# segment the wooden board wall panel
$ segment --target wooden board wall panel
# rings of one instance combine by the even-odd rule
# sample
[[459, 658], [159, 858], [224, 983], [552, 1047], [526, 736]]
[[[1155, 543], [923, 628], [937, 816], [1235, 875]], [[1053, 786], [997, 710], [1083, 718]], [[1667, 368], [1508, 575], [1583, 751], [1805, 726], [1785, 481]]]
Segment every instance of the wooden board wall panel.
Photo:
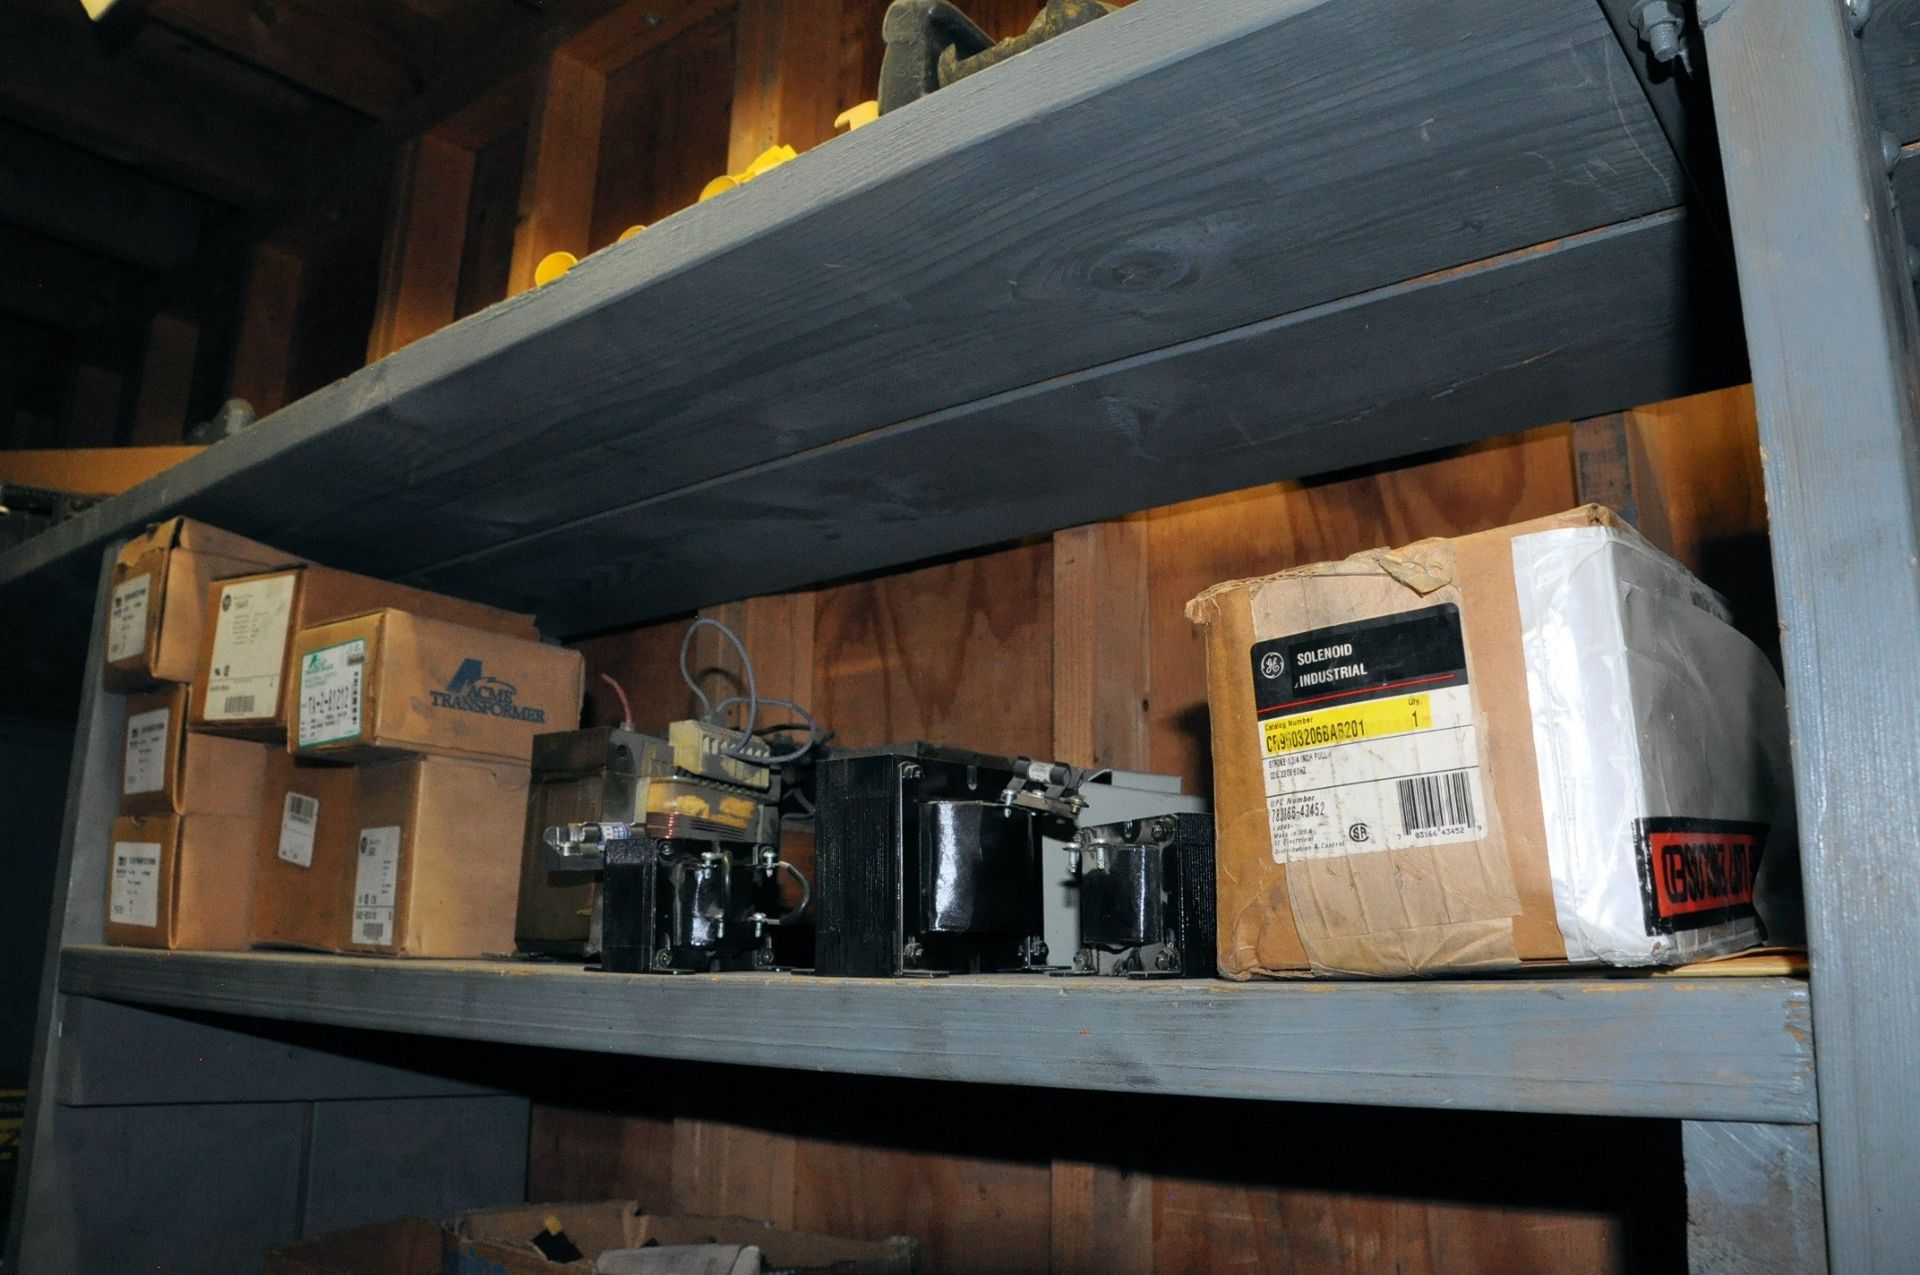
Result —
[[1066, 530], [1053, 536], [1053, 757], [1077, 765], [1140, 770], [1150, 765], [1148, 717], [1151, 683], [1147, 523], [1136, 517]]
[[1153, 769], [1182, 774], [1197, 791], [1209, 791], [1205, 644], [1183, 611], [1188, 600], [1213, 584], [1435, 535], [1459, 534], [1560, 511], [1575, 504], [1567, 428], [1553, 426], [1409, 465], [1303, 483], [1285, 483], [1156, 510], [1146, 515], [1151, 597], [1150, 614], [1152, 663], [1151, 756]]
[[456, 317], [464, 244], [476, 163], [475, 153], [428, 133], [416, 138], [398, 160], [388, 211], [388, 229], [383, 248], [374, 320], [367, 347], [367, 362], [372, 362], [452, 322]]
[[134, 417], [129, 442], [137, 446], [177, 446], [183, 438], [191, 403], [199, 344], [199, 325], [191, 319], [180, 315], [159, 313], [149, 323], [144, 355], [141, 362]]
[[605, 76], [560, 51], [551, 56], [529, 124], [508, 294], [516, 295], [533, 287], [535, 268], [545, 256], [559, 250], [583, 256], [588, 250], [605, 90]]
[[507, 297], [527, 134], [527, 120], [523, 117], [488, 140], [475, 151], [470, 194], [462, 240], [455, 317], [460, 319]]
[[70, 331], [97, 328], [109, 319], [123, 291], [122, 271], [114, 262], [41, 235], [0, 225], [0, 261], [7, 265], [0, 273], [0, 312], [40, 325]]
[[1050, 1171], [1045, 1162], [806, 1138], [797, 1148], [795, 1226], [873, 1240], [908, 1234], [920, 1242], [920, 1269], [927, 1275], [941, 1275], [991, 1271], [999, 1275], [1044, 1275], [1050, 1266]]
[[120, 426], [125, 404], [127, 387], [123, 376], [116, 370], [80, 362], [71, 370], [64, 435], [65, 441], [76, 447], [109, 447], [119, 442]]
[[789, 1133], [717, 1120], [682, 1117], [674, 1121], [672, 1208], [675, 1213], [715, 1216], [744, 1216], [792, 1228], [796, 1220], [796, 1139]]
[[255, 249], [234, 354], [230, 395], [248, 401], [260, 417], [277, 410], [287, 402], [289, 386], [289, 361], [301, 294], [302, 261], [295, 252], [266, 243]]
[[735, 78], [733, 87], [727, 172], [739, 172], [770, 147], [782, 143], [803, 152], [835, 137], [834, 118], [861, 99], [840, 101], [838, 76], [821, 72], [837, 66], [841, 50], [843, 4], [850, 0], [814, 0], [802, 5], [780, 0], [739, 0], [735, 10]]
[[1051, 545], [1043, 541], [821, 590], [817, 597], [815, 712], [844, 746], [859, 747], [916, 739], [1003, 755], [1043, 755], [1050, 747], [1053, 727]]
[[648, 1212], [667, 1212], [672, 1206], [675, 1165], [675, 1122], [670, 1118], [626, 1112], [579, 1108], [550, 1102], [535, 1102], [532, 1107], [528, 1171], [527, 1199], [537, 1202], [633, 1197]]
[[629, 0], [570, 38], [564, 47], [567, 54], [604, 75], [610, 75], [670, 43], [677, 53], [686, 39], [687, 32], [733, 7], [737, 0]]
[[595, 250], [610, 245], [630, 225], [650, 225], [696, 202], [705, 183], [728, 169], [729, 123], [734, 80], [734, 12], [727, 7], [686, 28], [672, 43], [631, 61], [608, 75], [591, 236], [584, 247]]
[[636, 728], [644, 733], [663, 734], [670, 722], [690, 715], [694, 702], [678, 671], [678, 653], [687, 621], [674, 620], [594, 636], [571, 643], [585, 657], [587, 711], [583, 720], [589, 725], [614, 725], [621, 719], [620, 705], [600, 677], [611, 676], [620, 683], [632, 707]]

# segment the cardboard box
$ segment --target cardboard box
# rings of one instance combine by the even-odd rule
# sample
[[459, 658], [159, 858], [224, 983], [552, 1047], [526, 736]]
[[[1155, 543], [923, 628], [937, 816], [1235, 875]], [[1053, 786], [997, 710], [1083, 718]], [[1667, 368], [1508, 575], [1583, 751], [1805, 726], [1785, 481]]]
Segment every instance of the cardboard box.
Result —
[[304, 755], [367, 758], [416, 753], [530, 764], [534, 736], [577, 727], [583, 693], [583, 658], [578, 652], [389, 608], [302, 630], [294, 640], [298, 665], [291, 749]]
[[384, 607], [403, 607], [415, 613], [487, 631], [529, 639], [538, 637], [531, 617], [328, 568], [310, 565], [219, 580], [208, 586], [206, 607], [213, 620], [205, 626], [196, 663], [190, 719], [195, 730], [271, 740], [285, 740], [291, 701], [291, 651], [293, 636], [301, 629]]
[[[448, 1269], [516, 1275], [552, 1275], [556, 1272], [591, 1272], [596, 1257], [610, 1249], [709, 1243], [757, 1245], [772, 1270], [833, 1272], [837, 1275], [910, 1275], [916, 1268], [916, 1242], [904, 1236], [868, 1242], [784, 1229], [762, 1222], [738, 1218], [642, 1215], [632, 1199], [568, 1203], [517, 1205], [462, 1214], [449, 1223]], [[530, 1245], [531, 1237], [541, 1231], [549, 1214], [556, 1214], [566, 1234], [585, 1256], [582, 1260], [564, 1264], [549, 1261]]]
[[112, 569], [104, 685], [113, 691], [132, 691], [168, 682], [185, 683], [192, 680], [201, 645], [208, 585], [216, 578], [295, 563], [301, 560], [256, 542], [186, 518], [172, 518], [149, 529], [123, 546]]
[[354, 768], [294, 758], [283, 749], [263, 744], [271, 755], [265, 766], [264, 794], [256, 824], [256, 860], [251, 939], [255, 946], [291, 947], [327, 951], [340, 951], [346, 941], [358, 832], [354, 807]]
[[266, 1254], [262, 1275], [442, 1275], [446, 1237], [442, 1225], [428, 1218], [405, 1218], [331, 1233], [275, 1249]]
[[422, 957], [472, 957], [512, 953], [522, 828], [528, 792], [528, 769], [523, 765], [473, 762], [441, 757], [422, 757], [355, 769], [354, 808], [357, 831], [345, 950]]
[[1728, 623], [1722, 602], [1604, 509], [1595, 507], [1453, 540], [1431, 540], [1213, 587], [1189, 604], [1188, 616], [1206, 629], [1218, 837], [1219, 969], [1229, 979], [1303, 972], [1397, 976], [1513, 966], [1526, 961], [1673, 963], [1734, 951], [1759, 941], [1753, 886], [1761, 852], [1789, 860], [1794, 850], [1783, 697], [1765, 657]]
[[256, 817], [262, 798], [262, 788], [268, 757], [279, 751], [269, 744], [193, 733], [186, 729], [188, 686], [178, 685], [130, 696], [126, 705], [120, 814], [188, 814]]
[[108, 869], [105, 938], [111, 944], [179, 950], [242, 950], [248, 945], [254, 869], [255, 818], [169, 815], [123, 816], [114, 823]]

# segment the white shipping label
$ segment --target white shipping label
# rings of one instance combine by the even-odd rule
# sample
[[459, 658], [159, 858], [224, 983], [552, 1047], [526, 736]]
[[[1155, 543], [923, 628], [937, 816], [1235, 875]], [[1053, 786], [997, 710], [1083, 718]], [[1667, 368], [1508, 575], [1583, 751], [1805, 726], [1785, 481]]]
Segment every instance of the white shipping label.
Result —
[[352, 940], [355, 944], [382, 945], [392, 944], [401, 830], [397, 825], [363, 829], [359, 836], [355, 886]]
[[206, 719], [212, 721], [272, 719], [277, 711], [297, 577], [290, 573], [223, 586], [221, 592], [206, 691]]
[[112, 589], [108, 624], [107, 657], [111, 663], [140, 656], [146, 648], [148, 616], [153, 578], [151, 574], [144, 573], [123, 581]]
[[135, 795], [164, 790], [170, 713], [165, 707], [129, 716], [127, 720], [125, 755], [123, 771], [123, 795]]
[[1475, 714], [1456, 605], [1446, 604], [1424, 610], [1322, 629], [1258, 643], [1252, 649], [1258, 745], [1263, 760], [1273, 856], [1279, 863], [1479, 840], [1486, 835], [1485, 800], [1480, 768]]
[[296, 745], [305, 747], [355, 738], [361, 733], [363, 680], [366, 660], [366, 640], [356, 640], [310, 652], [302, 659], [299, 674]]
[[284, 800], [277, 852], [278, 858], [303, 868], [311, 868], [320, 802], [318, 798], [289, 791]]
[[158, 923], [159, 872], [162, 845], [152, 842], [114, 843], [110, 898], [110, 918], [113, 923], [154, 928]]

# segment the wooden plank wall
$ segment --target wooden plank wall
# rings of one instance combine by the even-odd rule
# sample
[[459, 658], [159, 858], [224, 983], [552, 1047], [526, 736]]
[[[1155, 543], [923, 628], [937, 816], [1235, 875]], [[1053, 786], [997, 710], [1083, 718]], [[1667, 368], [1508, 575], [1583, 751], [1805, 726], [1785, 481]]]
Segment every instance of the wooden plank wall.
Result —
[[[1680, 1269], [1678, 1136], [1673, 1126], [1191, 1103], [1107, 1095], [1045, 1095], [783, 1076], [740, 1085], [721, 1106], [536, 1104], [531, 1196], [634, 1195], [655, 1208], [714, 1209], [864, 1235], [912, 1233], [924, 1240], [930, 1271], [1595, 1271]], [[762, 619], [748, 634], [758, 662], [791, 662], [793, 648], [812, 652], [806, 682], [821, 718], [849, 745], [919, 737], [986, 750], [1148, 766], [1180, 774], [1199, 791], [1208, 783], [1204, 653], [1182, 610], [1189, 597], [1215, 582], [1431, 535], [1459, 534], [1561, 510], [1602, 489], [1603, 446], [1575, 449], [1588, 424], [1552, 426], [1396, 467], [1257, 488], [884, 576], [715, 611]], [[1769, 596], [1750, 392], [1735, 390], [1622, 414], [1612, 459], [1649, 532], [1736, 599]], [[640, 727], [657, 729], [689, 704], [674, 668], [682, 625], [674, 622], [583, 641], [591, 673], [610, 672], [631, 688]], [[1764, 639], [1771, 617], [1749, 606], [1750, 631]], [[593, 711], [611, 721], [603, 691]]]

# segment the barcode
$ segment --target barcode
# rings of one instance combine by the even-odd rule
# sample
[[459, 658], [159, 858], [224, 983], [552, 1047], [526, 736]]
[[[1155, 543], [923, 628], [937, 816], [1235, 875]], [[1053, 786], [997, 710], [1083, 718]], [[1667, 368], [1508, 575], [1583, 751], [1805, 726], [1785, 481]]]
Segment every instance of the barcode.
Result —
[[237, 715], [250, 715], [254, 712], [255, 696], [251, 693], [244, 695], [231, 695], [226, 697], [223, 704], [223, 713], [230, 716]]
[[286, 800], [286, 818], [298, 822], [311, 823], [315, 821], [319, 804], [318, 799], [297, 794], [289, 793]]
[[1432, 829], [1471, 827], [1476, 824], [1469, 771], [1462, 770], [1439, 775], [1418, 776], [1397, 781], [1398, 794], [1403, 831], [1409, 833]]
[[362, 922], [360, 927], [361, 933], [359, 941], [365, 943], [380, 943], [384, 941], [385, 935], [385, 927], [383, 923]]

